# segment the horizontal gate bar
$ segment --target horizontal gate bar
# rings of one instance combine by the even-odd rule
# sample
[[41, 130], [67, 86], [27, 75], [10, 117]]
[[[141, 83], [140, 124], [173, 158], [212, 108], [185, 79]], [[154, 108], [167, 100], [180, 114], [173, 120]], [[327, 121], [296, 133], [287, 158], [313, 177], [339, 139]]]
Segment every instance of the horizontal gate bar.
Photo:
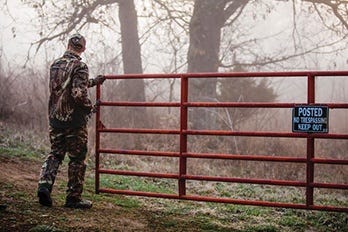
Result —
[[100, 188], [102, 189], [99, 189], [99, 192], [115, 194], [130, 195], [136, 196], [151, 197], [159, 198], [174, 199], [180, 199], [180, 197], [176, 194], [167, 194], [163, 193], [147, 192], [138, 191], [126, 190], [120, 190], [104, 188]]
[[180, 134], [180, 130], [174, 130], [156, 129], [140, 129], [122, 128], [103, 128], [97, 130], [98, 132], [111, 133], [128, 133], [147, 134]]
[[152, 197], [169, 199], [186, 200], [195, 201], [210, 202], [223, 203], [244, 205], [259, 206], [269, 207], [288, 208], [298, 209], [317, 210], [321, 210], [339, 212], [348, 212], [348, 208], [337, 207], [331, 206], [321, 206], [315, 205], [317, 206], [311, 205], [307, 206], [304, 204], [300, 204], [284, 203], [264, 201], [248, 200], [236, 199], [226, 198], [222, 198], [210, 197], [194, 195], [185, 195], [179, 196], [175, 194], [166, 194], [162, 193], [146, 192], [126, 190], [118, 190], [114, 189], [100, 188], [99, 192], [115, 194], [130, 195], [135, 196]]
[[314, 163], [323, 164], [333, 164], [344, 165], [348, 165], [348, 160], [332, 159], [317, 158], [314, 158], [310, 160]]
[[102, 153], [118, 154], [127, 155], [137, 155], [148, 156], [152, 156], [171, 157], [180, 157], [180, 153], [178, 152], [169, 152], [153, 151], [149, 151], [131, 150], [123, 150], [105, 149], [99, 149], [99, 152]]
[[[216, 159], [242, 160], [259, 161], [282, 162], [304, 163], [308, 160], [306, 158], [296, 157], [275, 156], [253, 155], [238, 155], [224, 154], [216, 153], [218, 154], [208, 153], [183, 153], [182, 156], [190, 158]], [[135, 155], [150, 156], [173, 157], [180, 157], [180, 153], [178, 152], [149, 151], [135, 150], [131, 150], [119, 149], [121, 150], [113, 149], [99, 149], [99, 153], [119, 154], [126, 155]], [[332, 159], [316, 158], [311, 159], [312, 163], [326, 164], [348, 165], [348, 160]]]
[[[189, 158], [217, 159], [241, 160], [258, 161], [280, 162], [284, 162], [303, 163], [307, 162], [307, 158], [297, 157], [275, 156], [253, 155], [238, 155], [224, 154], [216, 153], [218, 154], [210, 153], [182, 153], [182, 156]], [[151, 156], [172, 157], [176, 158], [180, 157], [180, 153], [178, 152], [149, 151], [135, 150], [131, 150], [119, 149], [121, 150], [113, 149], [99, 149], [98, 151], [101, 153], [117, 154], [126, 155], [134, 155]], [[317, 158], [313, 158], [310, 162], [321, 164], [331, 164], [344, 165], [348, 165], [348, 160], [332, 159]]]
[[189, 135], [212, 135], [233, 136], [237, 136], [258, 137], [286, 137], [291, 138], [295, 137], [302, 138], [319, 138], [344, 139], [348, 139], [348, 134], [335, 134], [313, 133], [301, 133], [279, 132], [256, 132], [232, 131], [212, 130], [189, 130], [182, 132]]
[[244, 107], [253, 108], [290, 108], [295, 106], [297, 104], [291, 103], [277, 103], [257, 102], [251, 102], [253, 103], [247, 102], [189, 102], [191, 103], [186, 103], [183, 105], [190, 107], [235, 107], [246, 108]]
[[250, 184], [260, 184], [273, 185], [286, 186], [290, 186], [305, 187], [307, 183], [299, 181], [281, 180], [276, 180], [260, 179], [244, 178], [240, 178], [220, 177], [207, 176], [193, 175], [184, 175], [182, 177], [188, 180], [206, 181], [221, 182], [245, 183]]
[[[199, 153], [183, 153], [182, 155], [186, 157], [193, 158], [217, 159], [243, 160], [259, 161], [290, 162], [299, 163], [303, 163], [307, 162], [307, 158], [297, 157], [276, 156], [252, 155], [235, 155], [227, 154]], [[348, 160], [335, 159], [315, 158], [314, 158], [310, 161], [314, 163], [325, 164], [326, 164], [348, 165]]]
[[211, 73], [208, 72], [204, 73], [193, 73], [171, 74], [133, 74], [111, 75], [105, 75], [105, 79], [153, 79], [174, 78], [183, 78], [181, 77], [190, 78], [215, 78], [219, 77], [224, 78], [249, 77], [296, 77], [307, 77], [308, 75], [315, 76], [335, 77], [342, 76], [348, 76], [348, 71], [295, 71], [293, 72], [244, 72], [222, 73], [215, 73], [217, 72]]
[[130, 171], [116, 170], [100, 169], [98, 173], [105, 174], [121, 175], [130, 176], [151, 177], [155, 178], [159, 178], [180, 179], [178, 178], [189, 180], [205, 181], [222, 182], [244, 183], [253, 184], [264, 184], [271, 185], [290, 186], [305, 187], [307, 183], [298, 181], [278, 180], [259, 179], [241, 178], [219, 177], [206, 176], [192, 175], [184, 175], [180, 176], [179, 174], [161, 173], [140, 172]]
[[[191, 107], [224, 107], [245, 108], [292, 108], [296, 106], [303, 105], [308, 105], [308, 103], [278, 103], [256, 102], [206, 102], [192, 102], [188, 103], [185, 103], [184, 106]], [[315, 105], [320, 106], [324, 105], [329, 107], [330, 108], [348, 108], [348, 104], [346, 103], [337, 104], [333, 103], [315, 103], [317, 104], [312, 104], [310, 105], [317, 106]]]
[[101, 169], [100, 168], [99, 173], [104, 174], [122, 175], [127, 176], [132, 176], [147, 177], [160, 178], [175, 179], [179, 179], [179, 174], [164, 173], [160, 173], [142, 172], [129, 171], [117, 170]]
[[[189, 135], [212, 135], [231, 136], [235, 136], [258, 137], [286, 137], [291, 138], [295, 137], [302, 138], [317, 138], [338, 139], [348, 139], [348, 134], [335, 134], [313, 133], [301, 133], [279, 132], [256, 132], [234, 131], [212, 130], [183, 130], [181, 133]], [[128, 133], [149, 134], [180, 134], [180, 130], [151, 129], [122, 128], [98, 128], [97, 131], [107, 133]]]
[[[251, 103], [247, 102], [192, 102], [188, 103], [184, 103], [183, 106], [190, 107], [223, 107], [246, 108], [292, 108], [299, 105], [309, 105], [306, 103], [278, 103], [256, 102]], [[179, 107], [181, 106], [179, 102], [120, 102], [122, 101], [115, 102], [111, 102], [101, 101], [99, 106], [121, 106], [144, 107]], [[319, 106], [324, 105], [330, 108], [348, 108], [348, 103], [315, 103], [317, 104], [312, 104], [313, 106], [317, 105]]]
[[186, 157], [193, 158], [217, 159], [221, 159], [240, 160], [261, 161], [263, 161], [285, 162], [304, 163], [307, 161], [306, 158], [296, 157], [292, 157], [272, 156], [250, 155], [238, 155], [222, 154], [202, 153], [183, 153], [182, 155]]
[[312, 187], [322, 188], [337, 189], [348, 190], [348, 184], [340, 184], [324, 183], [310, 183], [312, 184], [308, 184]]
[[348, 208], [337, 207], [331, 206], [315, 206], [311, 205], [307, 206], [303, 204], [281, 203], [277, 202], [262, 201], [248, 200], [244, 200], [225, 198], [206, 197], [200, 196], [189, 196], [185, 195], [187, 196], [183, 196], [179, 199], [182, 199], [196, 201], [203, 201], [208, 202], [225, 203], [236, 204], [245, 205], [260, 206], [269, 207], [290, 208], [299, 209], [320, 210], [330, 211], [341, 212], [348, 212]]
[[108, 102], [102, 101], [98, 104], [100, 104], [100, 106], [131, 106], [148, 107], [180, 107], [180, 103], [174, 102]]
[[[104, 169], [100, 169], [98, 173], [105, 174], [119, 175], [130, 176], [151, 177], [156, 178], [181, 179], [201, 181], [224, 182], [242, 183], [253, 184], [258, 184], [273, 185], [286, 186], [303, 187], [307, 186], [305, 182], [298, 181], [284, 180], [257, 179], [245, 178], [216, 177], [211, 176], [191, 175], [184, 175], [180, 176], [179, 174], [165, 173], [141, 172], [132, 171], [114, 170]], [[323, 188], [339, 189], [348, 190], [348, 184], [319, 183], [312, 183], [308, 185], [312, 187]]]

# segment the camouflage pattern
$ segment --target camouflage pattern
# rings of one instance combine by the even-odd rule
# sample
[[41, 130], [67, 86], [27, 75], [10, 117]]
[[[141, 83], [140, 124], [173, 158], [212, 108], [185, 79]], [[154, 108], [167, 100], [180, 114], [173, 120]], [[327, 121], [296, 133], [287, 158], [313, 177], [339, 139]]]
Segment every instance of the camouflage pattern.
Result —
[[66, 152], [70, 159], [68, 170], [68, 181], [67, 198], [80, 199], [83, 189], [84, 178], [86, 169], [85, 161], [87, 152], [87, 139], [88, 141], [87, 126], [79, 128], [67, 128], [69, 129], [54, 128], [50, 127], [51, 152], [44, 163], [41, 170], [39, 182], [39, 187], [46, 187], [51, 193], [59, 167], [64, 159]]
[[68, 175], [67, 196], [66, 198], [68, 202], [75, 202], [80, 201], [82, 200], [81, 195], [83, 191], [83, 187], [85, 174], [86, 170], [86, 165], [84, 162], [70, 161], [68, 171]]
[[49, 88], [50, 92], [49, 105], [49, 120], [50, 128], [49, 132], [51, 145], [51, 152], [47, 157], [41, 169], [39, 181], [39, 189], [46, 188], [51, 192], [60, 166], [67, 152], [70, 159], [68, 170], [67, 200], [76, 201], [81, 200], [86, 166], [85, 162], [87, 151], [87, 142], [88, 138], [87, 129], [87, 122], [93, 108], [92, 103], [88, 95], [88, 88], [97, 85], [97, 81], [93, 79], [89, 80], [88, 66], [81, 60], [80, 56], [67, 50], [62, 57], [54, 61], [50, 68], [50, 77]]
[[50, 69], [50, 80], [49, 87], [50, 91], [49, 106], [49, 120], [51, 126], [61, 128], [78, 127], [86, 125], [88, 118], [93, 106], [91, 101], [89, 98], [87, 89], [95, 85], [94, 80], [88, 80], [88, 66], [83, 62], [79, 56], [71, 52], [67, 51], [62, 57], [54, 61]]

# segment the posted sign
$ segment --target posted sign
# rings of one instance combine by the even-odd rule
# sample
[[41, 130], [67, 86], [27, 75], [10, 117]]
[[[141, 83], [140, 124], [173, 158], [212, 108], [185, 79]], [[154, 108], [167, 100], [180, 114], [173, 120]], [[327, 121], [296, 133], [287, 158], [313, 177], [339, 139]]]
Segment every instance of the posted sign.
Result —
[[329, 110], [327, 106], [311, 106], [303, 105], [301, 106], [297, 106], [293, 109], [292, 116], [293, 114], [292, 121], [292, 131], [295, 132], [321, 133], [328, 133], [328, 128], [329, 128], [328, 124], [329, 120], [328, 115], [329, 117]]

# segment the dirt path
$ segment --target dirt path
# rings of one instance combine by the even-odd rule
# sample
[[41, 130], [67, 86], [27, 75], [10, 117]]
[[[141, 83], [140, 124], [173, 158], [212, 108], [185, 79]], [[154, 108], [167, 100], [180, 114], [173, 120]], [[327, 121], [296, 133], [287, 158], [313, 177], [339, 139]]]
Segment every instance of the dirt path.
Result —
[[[125, 209], [106, 201], [97, 201], [91, 210], [73, 210], [62, 207], [65, 199], [55, 199], [55, 205], [51, 208], [42, 207], [37, 203], [36, 192], [38, 173], [40, 170], [40, 163], [35, 161], [16, 159], [9, 159], [0, 155], [0, 231], [69, 231], [73, 229], [75, 231], [149, 231], [145, 218], [139, 213]], [[62, 194], [63, 189], [55, 189], [55, 191]]]
[[0, 157], [0, 183], [4, 183], [8, 182], [14, 184], [18, 187], [23, 188], [31, 192], [35, 191], [38, 175], [38, 171], [40, 170], [40, 166], [38, 162], [30, 161], [29, 160], [11, 159]]

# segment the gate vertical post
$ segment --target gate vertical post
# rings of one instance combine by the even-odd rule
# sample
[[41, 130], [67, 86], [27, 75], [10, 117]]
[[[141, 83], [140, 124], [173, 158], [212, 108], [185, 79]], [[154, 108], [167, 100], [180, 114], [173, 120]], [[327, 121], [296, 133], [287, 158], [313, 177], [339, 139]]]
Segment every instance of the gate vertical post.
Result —
[[[308, 134], [307, 141], [307, 159], [306, 163], [307, 167], [306, 174], [306, 204], [307, 208], [309, 208], [313, 205], [314, 199], [313, 201], [314, 189], [313, 185], [314, 179], [314, 164], [312, 160], [314, 158], [315, 154], [315, 139]], [[309, 105], [315, 103], [315, 76], [312, 74], [308, 74], [307, 86], [308, 90], [307, 94], [307, 102]]]
[[188, 77], [182, 75], [181, 80], [181, 93], [180, 114], [180, 149], [179, 176], [178, 184], [179, 192], [179, 197], [186, 195], [186, 179], [182, 176], [186, 175], [187, 171], [187, 159], [183, 154], [187, 152], [187, 137], [186, 130], [187, 132], [188, 110], [186, 105], [184, 104], [188, 102]]
[[[99, 192], [99, 183], [100, 179], [99, 179], [100, 157], [99, 148], [100, 150], [100, 134], [99, 130], [101, 126], [100, 117], [100, 107], [101, 106], [97, 105], [96, 116], [96, 124], [95, 131], [96, 135], [95, 140], [95, 193], [98, 194]], [[96, 103], [99, 102], [100, 102], [101, 94], [101, 87], [99, 83], [96, 87]]]

